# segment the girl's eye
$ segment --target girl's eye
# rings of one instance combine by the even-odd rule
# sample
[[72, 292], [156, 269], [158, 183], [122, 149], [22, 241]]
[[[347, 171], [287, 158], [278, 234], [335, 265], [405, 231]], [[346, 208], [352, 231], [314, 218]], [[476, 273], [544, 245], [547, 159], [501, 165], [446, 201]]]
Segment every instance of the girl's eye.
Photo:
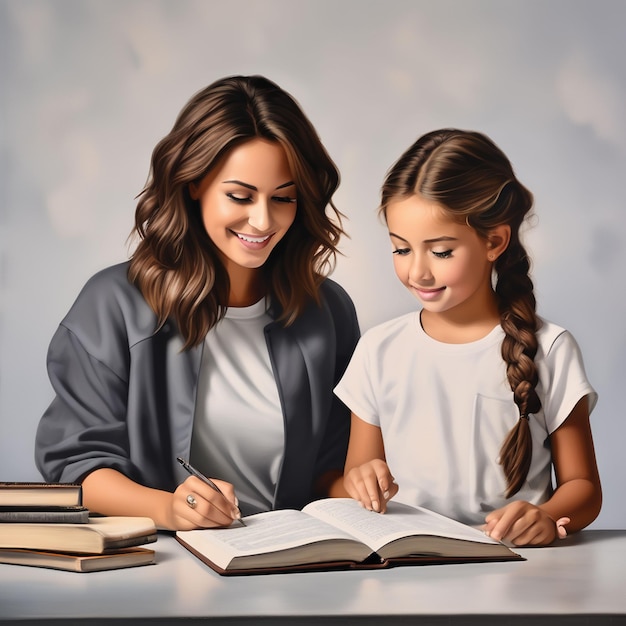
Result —
[[448, 250], [440, 252], [434, 251], [432, 251], [433, 255], [437, 257], [438, 258], [447, 259], [445, 258], [450, 258], [452, 255], [452, 250]]
[[283, 203], [287, 204], [296, 203], [297, 199], [295, 197], [283, 196], [277, 196], [273, 198], [273, 200], [279, 203]]
[[394, 250], [393, 251], [392, 253], [399, 256], [404, 256], [408, 254], [409, 254], [410, 250], [409, 248], [398, 248]]
[[227, 195], [226, 196], [233, 201], [239, 203], [247, 203], [251, 201], [252, 199], [250, 195], [245, 195], [234, 192], [229, 192], [225, 194]]

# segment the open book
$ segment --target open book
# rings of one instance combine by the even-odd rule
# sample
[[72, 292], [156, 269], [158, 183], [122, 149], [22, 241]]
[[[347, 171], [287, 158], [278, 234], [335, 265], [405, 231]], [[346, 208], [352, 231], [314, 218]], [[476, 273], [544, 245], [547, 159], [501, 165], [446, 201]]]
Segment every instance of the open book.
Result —
[[246, 527], [235, 524], [228, 528], [179, 531], [175, 535], [179, 542], [221, 575], [360, 568], [381, 568], [401, 564], [423, 564], [518, 560], [524, 559], [504, 545], [489, 538], [479, 530], [427, 510], [393, 502], [389, 503], [387, 512], [383, 515], [363, 509], [356, 500], [330, 498], [312, 502], [301, 510], [279, 510], [245, 517]]

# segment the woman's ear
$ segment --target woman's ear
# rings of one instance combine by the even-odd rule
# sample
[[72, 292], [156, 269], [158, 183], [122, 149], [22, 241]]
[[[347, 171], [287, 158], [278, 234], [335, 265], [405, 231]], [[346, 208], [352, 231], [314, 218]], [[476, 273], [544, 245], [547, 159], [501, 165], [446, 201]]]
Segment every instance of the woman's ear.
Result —
[[490, 230], [487, 237], [487, 248], [488, 252], [487, 256], [489, 261], [495, 261], [507, 248], [509, 244], [511, 236], [511, 227], [507, 224], [503, 224]]
[[195, 183], [191, 182], [193, 183], [189, 183], [188, 188], [189, 194], [191, 198], [192, 199], [196, 201], [199, 200], [200, 195], [199, 190], [199, 186]]

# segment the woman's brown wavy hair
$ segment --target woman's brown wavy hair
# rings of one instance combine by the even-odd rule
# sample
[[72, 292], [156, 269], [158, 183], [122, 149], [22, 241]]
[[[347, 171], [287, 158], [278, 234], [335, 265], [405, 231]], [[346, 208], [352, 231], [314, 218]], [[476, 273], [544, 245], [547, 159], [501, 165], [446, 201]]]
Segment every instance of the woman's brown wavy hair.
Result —
[[157, 145], [152, 154], [150, 175], [138, 201], [133, 232], [140, 239], [131, 259], [128, 277], [140, 290], [162, 325], [168, 318], [175, 320], [188, 348], [200, 344], [209, 330], [224, 316], [228, 300], [229, 277], [214, 245], [208, 236], [201, 221], [199, 203], [190, 197], [189, 183], [198, 183], [232, 149], [256, 137], [276, 142], [284, 148], [297, 188], [297, 212], [294, 222], [263, 267], [268, 294], [280, 310], [278, 319], [287, 325], [293, 322], [309, 301], [319, 302], [319, 284], [334, 265], [339, 237], [343, 234], [341, 215], [331, 199], [339, 184], [339, 173], [322, 144], [314, 128], [295, 100], [273, 82], [261, 76], [233, 76], [216, 81], [193, 96], [179, 114], [171, 131]]
[[505, 334], [501, 350], [506, 365], [507, 377], [521, 416], [502, 444], [500, 460], [507, 482], [507, 498], [517, 493], [526, 479], [531, 462], [532, 448], [528, 417], [540, 409], [541, 403], [536, 391], [538, 376], [534, 358], [537, 351], [536, 332], [540, 325], [530, 273], [530, 260], [520, 240], [520, 227], [533, 206], [533, 196], [517, 179], [508, 158], [489, 138], [480, 133], [453, 129], [444, 129], [428, 133], [416, 141], [391, 168], [383, 185], [380, 211], [384, 216], [389, 203], [417, 194], [440, 205], [450, 217], [475, 229], [485, 239], [492, 228], [506, 224], [511, 226], [510, 244], [494, 263], [496, 292], [502, 327]]

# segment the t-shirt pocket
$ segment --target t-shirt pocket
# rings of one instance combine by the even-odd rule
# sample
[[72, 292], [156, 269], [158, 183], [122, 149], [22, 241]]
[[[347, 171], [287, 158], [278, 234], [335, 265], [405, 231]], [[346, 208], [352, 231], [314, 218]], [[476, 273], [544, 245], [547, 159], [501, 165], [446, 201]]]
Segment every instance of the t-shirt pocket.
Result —
[[477, 394], [474, 403], [468, 465], [470, 508], [477, 512], [486, 512], [502, 506], [505, 502], [506, 482], [502, 467], [499, 462], [501, 447], [507, 435], [519, 418], [518, 407], [510, 400], [488, 397]]

